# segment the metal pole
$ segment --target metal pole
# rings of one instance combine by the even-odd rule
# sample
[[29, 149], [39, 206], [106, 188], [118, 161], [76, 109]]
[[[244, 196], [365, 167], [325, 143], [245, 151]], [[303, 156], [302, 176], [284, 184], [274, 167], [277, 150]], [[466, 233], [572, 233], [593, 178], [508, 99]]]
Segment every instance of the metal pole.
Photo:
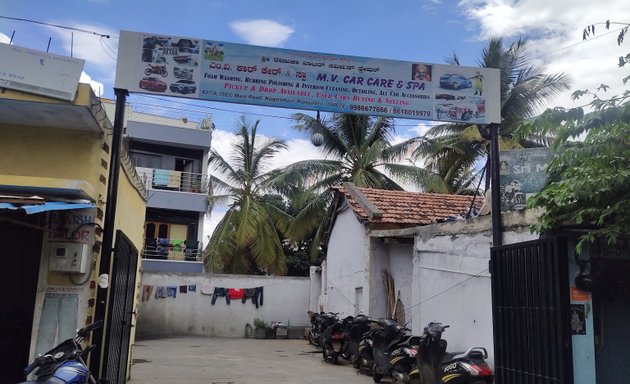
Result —
[[[123, 131], [125, 108], [128, 90], [115, 88], [116, 102], [115, 116], [111, 146], [111, 152], [106, 202], [103, 230], [103, 239], [99, 269], [99, 282], [97, 286], [97, 293], [94, 320], [103, 320], [104, 322], [107, 309], [108, 293], [112, 260], [113, 244], [118, 187]], [[92, 340], [98, 347], [91, 354], [90, 367], [95, 377], [101, 377], [101, 364], [106, 338], [105, 329], [110, 325], [105, 323], [102, 329], [93, 330]], [[100, 283], [103, 279], [108, 282], [104, 287]]]
[[499, 134], [500, 124], [491, 124], [489, 125], [491, 137], [491, 149], [490, 153], [491, 161], [490, 165], [491, 171], [491, 192], [492, 224], [493, 246], [498, 246], [502, 245], [502, 224], [500, 198], [499, 165]]

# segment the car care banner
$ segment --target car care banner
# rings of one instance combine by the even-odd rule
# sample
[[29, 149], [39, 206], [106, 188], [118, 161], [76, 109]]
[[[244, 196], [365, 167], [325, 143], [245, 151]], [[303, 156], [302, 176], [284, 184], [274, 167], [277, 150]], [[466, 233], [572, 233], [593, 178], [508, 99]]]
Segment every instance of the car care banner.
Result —
[[500, 122], [499, 70], [369, 58], [272, 48], [191, 38], [122, 31], [120, 37], [115, 87], [133, 92], [165, 95], [253, 105], [394, 117], [399, 118], [487, 124]]

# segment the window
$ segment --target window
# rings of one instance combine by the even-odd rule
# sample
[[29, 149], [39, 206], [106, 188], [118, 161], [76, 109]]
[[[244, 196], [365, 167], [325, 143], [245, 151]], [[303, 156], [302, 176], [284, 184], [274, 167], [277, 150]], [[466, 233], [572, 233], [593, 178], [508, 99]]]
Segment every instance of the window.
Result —
[[160, 169], [162, 166], [162, 157], [157, 155], [153, 155], [141, 153], [132, 153], [132, 157], [134, 162], [135, 167], [151, 168], [155, 168]]

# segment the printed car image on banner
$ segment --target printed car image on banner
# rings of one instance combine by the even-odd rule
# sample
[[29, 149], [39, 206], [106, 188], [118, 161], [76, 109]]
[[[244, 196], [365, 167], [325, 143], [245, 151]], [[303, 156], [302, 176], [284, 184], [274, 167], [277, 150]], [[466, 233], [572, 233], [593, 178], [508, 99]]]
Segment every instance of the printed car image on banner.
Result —
[[487, 124], [500, 122], [499, 70], [369, 58], [263, 47], [190, 38], [121, 31], [116, 76], [116, 87], [133, 92], [165, 95], [217, 101], [285, 108], [386, 116], [399, 118], [464, 122]]

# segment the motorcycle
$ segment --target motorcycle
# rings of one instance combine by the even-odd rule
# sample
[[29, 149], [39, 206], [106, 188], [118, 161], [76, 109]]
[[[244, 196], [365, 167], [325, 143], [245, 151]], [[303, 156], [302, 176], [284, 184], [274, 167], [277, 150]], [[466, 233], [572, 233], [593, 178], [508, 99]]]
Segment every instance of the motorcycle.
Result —
[[359, 347], [363, 338], [371, 329], [371, 325], [373, 321], [370, 317], [360, 314], [355, 317], [349, 325], [348, 331], [346, 333], [346, 341], [344, 345], [345, 353], [341, 355], [347, 360], [350, 360], [354, 368], [359, 368], [360, 364], [360, 358]]
[[152, 74], [157, 74], [163, 76], [161, 77], [166, 77], [168, 76], [168, 72], [165, 65], [154, 65], [148, 64], [147, 68], [145, 68], [144, 74], [148, 76]]
[[309, 343], [317, 347], [321, 347], [321, 335], [323, 331], [338, 320], [337, 313], [329, 312], [322, 312], [318, 313], [313, 311], [307, 311], [310, 318], [309, 339]]
[[326, 328], [321, 335], [321, 344], [323, 348], [323, 352], [324, 361], [336, 364], [340, 356], [344, 357], [346, 360], [349, 359], [347, 338], [349, 327], [353, 320], [353, 316], [347, 316], [342, 320], [338, 320]]
[[486, 348], [480, 347], [472, 347], [463, 352], [446, 353], [447, 341], [442, 338], [442, 333], [450, 326], [439, 323], [431, 322], [424, 329], [417, 355], [417, 367], [411, 374], [412, 378], [423, 384], [441, 384], [445, 383], [460, 384], [489, 384], [493, 382], [493, 373], [485, 360], [488, 356]]
[[75, 337], [64, 341], [43, 355], [36, 357], [32, 363], [24, 369], [24, 375], [27, 376], [33, 372], [36, 380], [22, 383], [48, 383], [71, 384], [87, 384], [106, 383], [107, 381], [102, 379], [97, 382], [87, 367], [85, 360], [89, 354], [97, 345], [91, 345], [83, 350], [81, 344], [92, 330], [102, 327], [102, 320], [100, 320], [79, 330]]
[[[416, 368], [416, 360], [417, 348], [420, 343], [420, 337], [411, 335], [409, 329], [401, 326], [391, 319], [380, 319], [378, 322], [380, 329], [376, 329], [371, 335], [372, 341], [372, 362], [366, 354], [361, 354], [361, 366], [372, 364], [372, 366], [370, 370], [375, 383], [379, 383], [384, 376], [390, 376], [393, 383], [404, 383], [406, 384], [411, 382], [411, 374]], [[366, 367], [362, 367], [364, 372]]]

